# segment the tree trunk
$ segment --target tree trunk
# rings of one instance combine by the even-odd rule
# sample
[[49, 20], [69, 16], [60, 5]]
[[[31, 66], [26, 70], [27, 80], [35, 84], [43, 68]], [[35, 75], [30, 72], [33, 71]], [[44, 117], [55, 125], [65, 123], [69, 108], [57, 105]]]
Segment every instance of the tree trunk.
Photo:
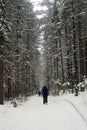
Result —
[[61, 32], [59, 28], [59, 41], [60, 53], [61, 53], [60, 57], [61, 61], [61, 65], [62, 77], [62, 82], [64, 83], [65, 78], [64, 77], [64, 71], [63, 58], [62, 50], [61, 39]]
[[75, 22], [74, 13], [73, 0], [72, 3], [72, 11], [73, 15], [72, 18], [72, 22], [73, 36], [73, 53], [74, 57], [73, 55], [74, 61], [74, 73], [73, 71], [74, 81], [75, 83], [73, 84], [77, 84], [78, 82], [78, 69], [77, 56], [77, 48], [76, 41], [75, 28]]
[[3, 104], [3, 62], [0, 58], [0, 104]]

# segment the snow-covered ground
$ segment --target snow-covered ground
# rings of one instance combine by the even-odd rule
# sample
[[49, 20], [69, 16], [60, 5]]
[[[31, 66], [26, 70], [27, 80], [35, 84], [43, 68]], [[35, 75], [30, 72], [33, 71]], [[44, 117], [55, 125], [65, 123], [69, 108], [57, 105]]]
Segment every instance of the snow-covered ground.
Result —
[[87, 91], [83, 93], [80, 92], [79, 96], [77, 97], [72, 94], [70, 94], [59, 96], [49, 96], [49, 100], [48, 104], [44, 105], [43, 106], [42, 97], [35, 96], [28, 98], [28, 100], [20, 105], [20, 103], [15, 109], [13, 106], [10, 102], [5, 102], [4, 106], [0, 105], [0, 130], [87, 130]]

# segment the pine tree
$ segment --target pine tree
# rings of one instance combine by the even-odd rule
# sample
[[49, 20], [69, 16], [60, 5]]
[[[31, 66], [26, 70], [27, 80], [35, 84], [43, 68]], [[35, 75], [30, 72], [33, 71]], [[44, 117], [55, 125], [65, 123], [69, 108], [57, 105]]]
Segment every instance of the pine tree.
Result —
[[4, 6], [5, 8], [4, 1], [1, 0], [0, 3], [0, 104], [3, 104], [3, 58], [4, 54], [3, 56], [3, 51], [5, 40], [5, 35], [4, 37], [5, 33], [5, 13]]

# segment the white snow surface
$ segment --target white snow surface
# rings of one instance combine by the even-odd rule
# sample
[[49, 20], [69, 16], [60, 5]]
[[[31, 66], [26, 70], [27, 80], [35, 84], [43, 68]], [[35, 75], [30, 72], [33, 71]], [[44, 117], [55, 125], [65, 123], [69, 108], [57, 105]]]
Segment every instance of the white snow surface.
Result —
[[14, 108], [12, 104], [9, 102], [5, 102], [4, 105], [0, 105], [0, 130], [87, 130], [87, 91], [83, 92], [80, 92], [78, 97], [77, 97], [72, 94], [67, 94], [69, 93], [59, 96], [49, 96], [48, 99], [48, 104], [43, 105], [42, 97], [39, 97], [38, 95], [30, 97], [29, 97], [27, 101], [17, 105], [19, 106], [15, 108]]

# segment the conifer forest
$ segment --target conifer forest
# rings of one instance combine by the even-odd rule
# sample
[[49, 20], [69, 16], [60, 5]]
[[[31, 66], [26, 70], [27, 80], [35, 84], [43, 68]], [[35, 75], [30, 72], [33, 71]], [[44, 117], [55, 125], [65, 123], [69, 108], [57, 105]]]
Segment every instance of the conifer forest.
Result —
[[0, 0], [0, 104], [3, 104], [4, 100], [11, 100], [15, 98], [21, 98], [30, 96], [38, 93], [39, 90], [45, 83], [48, 87], [50, 92], [54, 95], [60, 95], [60, 92], [64, 93], [67, 91], [74, 93], [80, 91], [84, 91], [87, 86], [87, 28], [87, 0], [44, 0], [38, 4], [42, 7], [47, 8], [43, 10], [39, 9], [36, 12], [34, 9], [34, 2], [31, 0]]

